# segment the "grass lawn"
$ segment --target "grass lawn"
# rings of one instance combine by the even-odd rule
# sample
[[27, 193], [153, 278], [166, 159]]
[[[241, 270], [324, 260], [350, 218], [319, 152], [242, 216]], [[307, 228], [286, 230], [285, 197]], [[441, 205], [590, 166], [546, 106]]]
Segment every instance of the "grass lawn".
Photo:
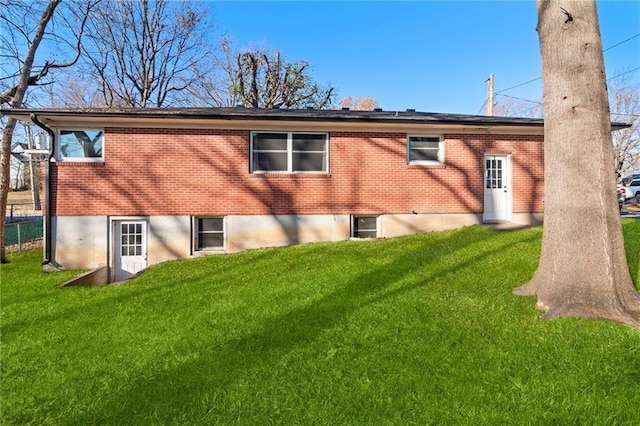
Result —
[[31, 191], [25, 190], [23, 191], [9, 191], [8, 196], [8, 202], [9, 204], [14, 203], [18, 204], [19, 203], [28, 203], [32, 202], [32, 198]]
[[[1, 268], [1, 355], [0, 424], [307, 424], [312, 425], [335, 424], [640, 424], [640, 330], [606, 322], [571, 319], [538, 321], [533, 298], [511, 296], [512, 289], [528, 281], [536, 270], [541, 240], [541, 228], [510, 232], [493, 231], [478, 227], [375, 241], [305, 245], [186, 260], [157, 265], [126, 285], [95, 288], [56, 288], [74, 272], [41, 273], [39, 250], [16, 254]], [[632, 278], [638, 285], [640, 269], [640, 220], [625, 220], [623, 224]]]

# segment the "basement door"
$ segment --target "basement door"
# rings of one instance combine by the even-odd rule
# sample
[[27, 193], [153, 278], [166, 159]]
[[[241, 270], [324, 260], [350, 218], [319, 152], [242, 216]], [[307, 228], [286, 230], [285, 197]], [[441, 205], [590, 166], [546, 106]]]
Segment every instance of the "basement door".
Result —
[[147, 267], [147, 223], [143, 220], [133, 220], [127, 221], [123, 220], [114, 222], [114, 278], [114, 282], [124, 281]]
[[510, 164], [508, 155], [485, 155], [485, 177], [483, 222], [492, 222], [509, 221], [511, 218], [511, 195], [509, 186], [510, 180]]

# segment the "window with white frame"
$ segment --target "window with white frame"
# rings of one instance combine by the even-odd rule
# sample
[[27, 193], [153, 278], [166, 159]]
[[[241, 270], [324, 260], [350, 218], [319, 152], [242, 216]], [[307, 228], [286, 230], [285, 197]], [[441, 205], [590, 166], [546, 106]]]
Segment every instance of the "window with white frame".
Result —
[[441, 136], [408, 136], [407, 143], [407, 150], [408, 164], [426, 165], [435, 164], [444, 164], [444, 143]]
[[251, 136], [251, 172], [287, 172], [292, 173], [303, 172], [328, 173], [328, 133], [298, 133], [254, 132]]
[[58, 158], [63, 161], [103, 161], [103, 153], [104, 131], [100, 129], [62, 129], [59, 131], [58, 146]]
[[377, 229], [378, 227], [378, 216], [353, 216], [352, 221], [352, 237], [357, 238], [378, 238], [378, 233]]
[[221, 217], [197, 217], [194, 221], [195, 232], [194, 233], [195, 238], [194, 245], [196, 251], [219, 250], [224, 249], [224, 219]]

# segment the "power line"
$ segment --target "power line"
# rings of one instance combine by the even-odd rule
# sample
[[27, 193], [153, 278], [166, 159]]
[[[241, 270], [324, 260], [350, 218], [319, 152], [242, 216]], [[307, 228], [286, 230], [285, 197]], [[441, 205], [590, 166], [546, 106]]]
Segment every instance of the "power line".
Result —
[[636, 67], [636, 68], [630, 70], [617, 75], [609, 78], [605, 81], [613, 80], [611, 79], [617, 78], [635, 71], [640, 70], [640, 67]]
[[635, 35], [614, 45], [607, 48], [602, 51], [605, 52], [616, 47], [629, 41], [635, 38], [640, 36], [640, 33], [639, 33]]
[[538, 105], [542, 105], [542, 102], [530, 100], [513, 96], [501, 94], [496, 94], [496, 96], [500, 96], [514, 99], [526, 102], [533, 103]]
[[[495, 92], [496, 95], [501, 94], [504, 92], [517, 88], [522, 86], [542, 79], [542, 77], [537, 77], [539, 78], [536, 78], [509, 88], [499, 91]], [[640, 66], [630, 70], [614, 76], [607, 79], [607, 81], [636, 71], [640, 70]]]
[[485, 101], [476, 115], [480, 115], [480, 114], [486, 105], [487, 105], [488, 99], [486, 100]]
[[[543, 115], [543, 104], [539, 102], [526, 100], [525, 99], [515, 98], [524, 101], [534, 103], [534, 105], [524, 109], [518, 112], [519, 117], [520, 116], [529, 116], [529, 111], [533, 111], [536, 113], [531, 115], [531, 116], [542, 117]], [[500, 95], [503, 96], [508, 96], [506, 95]]]
[[500, 94], [500, 93], [508, 91], [525, 85], [542, 79], [542, 77], [538, 77], [538, 78], [533, 79], [523, 83], [513, 86], [503, 90], [497, 91], [496, 94]]
[[[519, 87], [529, 84], [542, 79], [542, 76], [537, 78], [533, 79], [517, 85], [495, 92], [495, 94], [499, 94]], [[632, 40], [640, 36], [640, 32], [622, 41], [607, 48], [602, 51], [605, 52], [619, 46]], [[617, 76], [611, 78], [615, 78], [625, 74], [630, 73], [639, 69], [640, 67], [626, 72]]]
[[[523, 113], [534, 109], [540, 106], [544, 106], [542, 102], [530, 100], [508, 95], [500, 94], [495, 96], [500, 96], [534, 104], [536, 105], [525, 109], [521, 111]], [[610, 115], [614, 116], [627, 117], [640, 118], [640, 114], [631, 114], [612, 111], [611, 110]]]

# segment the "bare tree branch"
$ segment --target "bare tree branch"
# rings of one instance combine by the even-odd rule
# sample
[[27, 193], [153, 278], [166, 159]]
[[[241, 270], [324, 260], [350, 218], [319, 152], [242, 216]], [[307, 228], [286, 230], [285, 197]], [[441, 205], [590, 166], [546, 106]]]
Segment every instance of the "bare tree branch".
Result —
[[[58, 62], [51, 60], [46, 61], [39, 69], [35, 66], [36, 55], [47, 33], [47, 28], [52, 25], [53, 19], [62, 0], [50, 0], [41, 12], [37, 12], [36, 6], [41, 3], [24, 4], [20, 2], [6, 2], [0, 16], [1, 27], [10, 29], [11, 36], [1, 38], [6, 51], [10, 53], [16, 72], [4, 71], [6, 63], [3, 59], [3, 72], [8, 74], [3, 76], [3, 81], [13, 81], [10, 77], [19, 75], [18, 81], [13, 84], [9, 83], [0, 95], [0, 105], [8, 105], [12, 108], [19, 108], [23, 107], [28, 88], [41, 84], [44, 77], [48, 75], [51, 70], [73, 66], [78, 61], [81, 40], [86, 22], [86, 17], [93, 4], [85, 3], [83, 20], [81, 18], [80, 29], [76, 35], [77, 39], [76, 49], [74, 57], [68, 61]], [[16, 120], [9, 118], [4, 127], [2, 135], [2, 148], [0, 152], [0, 167], [2, 171], [0, 182], [0, 211], [5, 211], [7, 203], [7, 197], [10, 186], [10, 170], [11, 148], [16, 124]], [[0, 262], [6, 262], [5, 239], [5, 222], [0, 220]], [[21, 50], [26, 46], [26, 51], [22, 57]]]
[[188, 1], [177, 3], [166, 0], [102, 0], [100, 11], [91, 20], [90, 43], [85, 45], [84, 71], [95, 80], [100, 81], [98, 89], [104, 105], [129, 107], [166, 106], [172, 104], [188, 104], [191, 100], [186, 89], [199, 86], [203, 74], [210, 71], [205, 65], [211, 49], [206, 41], [210, 28], [205, 19], [206, 12], [200, 3]]
[[[81, 53], [81, 46], [83, 33], [89, 16], [90, 10], [95, 6], [93, 2], [85, 2], [85, 9], [81, 16], [80, 30], [76, 37], [75, 56], [66, 62], [59, 63], [47, 61], [45, 63], [37, 73], [31, 74], [35, 54], [45, 33], [46, 27], [51, 19], [56, 9], [62, 0], [52, 0], [44, 12], [27, 56], [23, 64], [20, 81], [15, 85], [4, 91], [0, 96], [0, 105], [7, 104], [15, 108], [21, 106], [26, 87], [38, 85], [43, 78], [48, 75], [51, 70], [71, 67], [77, 63]], [[27, 75], [25, 70], [29, 70]]]
[[[236, 100], [241, 102], [244, 106], [254, 108], [301, 108], [309, 106], [317, 108], [331, 107], [334, 95], [334, 87], [323, 88], [310, 77], [308, 73], [309, 64], [305, 61], [289, 62], [283, 60], [280, 52], [270, 53], [258, 50], [252, 50], [239, 53], [233, 53], [226, 40], [223, 50], [226, 59], [220, 61], [227, 76], [227, 80], [220, 79], [221, 88], [214, 87], [212, 82], [208, 94], [214, 94], [214, 101], [221, 105], [230, 105]], [[232, 55], [236, 60], [231, 60]]]

